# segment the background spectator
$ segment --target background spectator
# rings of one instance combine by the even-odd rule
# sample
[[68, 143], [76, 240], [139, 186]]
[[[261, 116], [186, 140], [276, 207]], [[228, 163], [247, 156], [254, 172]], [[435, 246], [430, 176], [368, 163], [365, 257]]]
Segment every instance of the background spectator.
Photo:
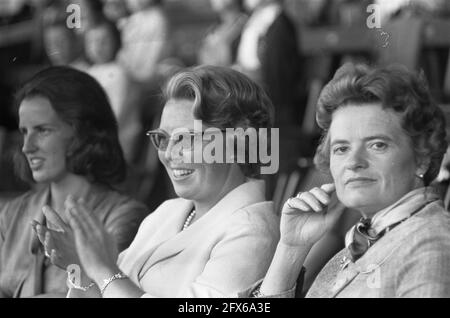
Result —
[[210, 2], [213, 9], [218, 15], [221, 22], [207, 34], [201, 47], [199, 53], [199, 64], [207, 64], [221, 66], [230, 66], [236, 62], [237, 50], [241, 35], [242, 30], [247, 20], [247, 16], [244, 10], [243, 4], [243, 0], [211, 0]]
[[123, 68], [116, 60], [116, 56], [121, 46], [121, 42], [120, 33], [113, 23], [106, 20], [92, 27], [85, 32], [85, 44], [86, 56], [92, 64], [88, 71], [102, 86], [105, 90], [109, 98], [114, 113], [118, 122], [119, 130], [119, 138], [126, 160], [130, 163], [133, 158], [135, 151], [137, 136], [142, 130], [139, 117], [139, 110], [136, 104], [130, 96], [135, 95], [135, 88], [127, 73]]
[[132, 15], [123, 23], [122, 34], [122, 42], [123, 46], [119, 54], [119, 60], [133, 79], [139, 82], [149, 82], [158, 75], [158, 63], [165, 57], [168, 33], [168, 21], [165, 12], [163, 11], [161, 1], [157, 0], [126, 0], [127, 5]]

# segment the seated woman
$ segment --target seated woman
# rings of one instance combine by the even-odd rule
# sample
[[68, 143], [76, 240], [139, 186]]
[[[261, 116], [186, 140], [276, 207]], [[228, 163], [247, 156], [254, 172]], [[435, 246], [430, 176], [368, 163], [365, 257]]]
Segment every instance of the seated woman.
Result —
[[83, 197], [91, 212], [114, 238], [114, 246], [120, 250], [126, 249], [133, 239], [140, 223], [147, 214], [145, 206], [113, 190], [111, 186], [122, 181], [125, 175], [125, 165], [123, 155], [117, 138], [117, 126], [112, 110], [100, 85], [89, 75], [68, 67], [52, 67], [39, 73], [24, 85], [18, 93], [19, 115], [19, 127], [23, 137], [23, 145], [14, 162], [18, 174], [24, 179], [35, 183], [34, 189], [0, 207], [0, 297], [28, 297], [43, 294], [67, 294], [66, 272], [52, 265], [46, 256], [50, 252], [43, 249], [32, 229], [31, 223], [40, 230], [41, 224], [56, 230], [55, 226], [43, 213], [44, 207], [49, 206], [64, 220], [68, 220], [64, 203], [68, 195]]
[[[273, 107], [270, 100], [261, 88], [242, 74], [227, 68], [202, 66], [176, 74], [169, 82], [165, 94], [166, 101], [159, 129], [148, 133], [158, 150], [160, 159], [167, 171], [179, 198], [167, 201], [144, 220], [135, 239], [129, 248], [118, 256], [112, 247], [108, 236], [99, 222], [82, 203], [71, 200], [68, 204], [69, 223], [58, 220], [65, 233], [59, 233], [50, 229], [46, 233], [41, 233], [41, 240], [54, 252], [52, 261], [63, 268], [71, 264], [80, 264], [83, 269], [80, 280], [69, 296], [92, 297], [208, 297], [237, 296], [238, 291], [262, 278], [268, 268], [279, 238], [279, 218], [274, 211], [272, 202], [265, 201], [265, 182], [251, 178], [259, 174], [261, 160], [255, 163], [238, 163], [229, 156], [208, 163], [200, 148], [209, 146], [212, 137], [207, 129], [214, 127], [222, 137], [226, 128], [258, 129], [270, 127], [273, 119]], [[75, 244], [78, 257], [74, 257], [60, 246]], [[218, 142], [215, 148], [218, 153], [223, 144]], [[198, 154], [206, 160], [194, 160]]]
[[[346, 234], [346, 248], [334, 256], [321, 271], [306, 296], [311, 297], [450, 297], [450, 215], [444, 210], [441, 199], [428, 184], [437, 176], [443, 156], [447, 147], [444, 116], [432, 99], [428, 87], [424, 79], [402, 68], [394, 66], [378, 69], [347, 65], [339, 70], [332, 81], [323, 89], [317, 107], [317, 121], [326, 133], [316, 153], [316, 165], [331, 172], [334, 182], [299, 194], [284, 204], [281, 221], [281, 238], [269, 270], [259, 289], [254, 289], [254, 295], [271, 295], [292, 296], [295, 285], [305, 259], [312, 245], [322, 237], [338, 218], [340, 213], [326, 212], [331, 193], [336, 191], [337, 196], [345, 206], [359, 210], [363, 218]], [[248, 291], [241, 296], [250, 295]]]

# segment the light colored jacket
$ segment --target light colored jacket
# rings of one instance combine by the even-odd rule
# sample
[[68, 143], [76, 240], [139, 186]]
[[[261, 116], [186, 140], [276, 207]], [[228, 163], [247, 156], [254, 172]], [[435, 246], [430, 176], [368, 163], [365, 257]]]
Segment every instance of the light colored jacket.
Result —
[[143, 297], [212, 297], [237, 296], [237, 292], [264, 277], [272, 258], [279, 239], [279, 217], [275, 214], [272, 202], [264, 201], [264, 182], [252, 180], [236, 188], [229, 193], [201, 218], [182, 232], [182, 227], [193, 206], [192, 202], [181, 198], [167, 201], [143, 221], [133, 244], [119, 256], [118, 266], [126, 275], [146, 293]]
[[417, 297], [450, 297], [450, 214], [443, 209], [442, 201], [435, 201], [387, 233], [379, 240], [359, 259], [354, 263], [347, 261], [349, 255], [347, 249], [342, 250], [330, 260], [317, 277], [308, 293], [307, 297]]

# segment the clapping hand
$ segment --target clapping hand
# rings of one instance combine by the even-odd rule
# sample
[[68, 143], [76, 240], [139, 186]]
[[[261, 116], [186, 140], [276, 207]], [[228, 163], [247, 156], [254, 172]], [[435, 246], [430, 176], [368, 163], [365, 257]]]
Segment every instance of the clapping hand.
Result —
[[76, 249], [84, 269], [87, 275], [95, 280], [98, 274], [111, 271], [116, 272], [118, 254], [117, 245], [112, 236], [108, 233], [100, 222], [86, 207], [82, 201], [77, 201], [69, 197], [67, 201], [68, 216], [70, 226], [74, 233]]
[[71, 264], [80, 264], [84, 270], [86, 275], [94, 279], [100, 273], [110, 270], [115, 270], [118, 253], [115, 241], [112, 237], [104, 228], [100, 222], [85, 205], [83, 199], [76, 200], [69, 195], [65, 203], [66, 213], [68, 220], [68, 224], [64, 222], [57, 212], [47, 206], [43, 208], [44, 215], [46, 216], [47, 220], [56, 226], [59, 230], [52, 230], [33, 220], [33, 226], [52, 263], [65, 270]]
[[77, 254], [75, 244], [75, 240], [73, 232], [69, 225], [63, 221], [63, 220], [55, 210], [48, 206], [44, 206], [42, 210], [47, 220], [48, 226], [45, 226], [36, 221], [32, 221], [32, 226], [44, 248], [46, 256], [50, 258], [52, 264], [53, 264], [66, 271], [69, 265], [74, 264], [80, 265], [80, 261]]

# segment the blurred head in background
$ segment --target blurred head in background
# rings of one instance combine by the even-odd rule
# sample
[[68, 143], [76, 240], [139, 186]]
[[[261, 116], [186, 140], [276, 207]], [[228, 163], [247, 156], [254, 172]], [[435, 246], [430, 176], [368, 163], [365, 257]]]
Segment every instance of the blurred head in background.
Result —
[[79, 6], [81, 11], [80, 10], [81, 27], [74, 29], [78, 34], [82, 34], [85, 32], [104, 18], [103, 11], [103, 4], [101, 0], [71, 0], [70, 2]]
[[73, 30], [67, 27], [65, 19], [59, 19], [48, 23], [44, 27], [43, 37], [44, 39], [44, 47], [47, 55], [52, 65], [69, 65], [80, 56], [82, 49], [76, 35]]
[[104, 64], [115, 60], [117, 54], [121, 47], [121, 35], [114, 23], [104, 20], [87, 30], [84, 38], [85, 42], [84, 43], [86, 56], [91, 63], [96, 64]]

